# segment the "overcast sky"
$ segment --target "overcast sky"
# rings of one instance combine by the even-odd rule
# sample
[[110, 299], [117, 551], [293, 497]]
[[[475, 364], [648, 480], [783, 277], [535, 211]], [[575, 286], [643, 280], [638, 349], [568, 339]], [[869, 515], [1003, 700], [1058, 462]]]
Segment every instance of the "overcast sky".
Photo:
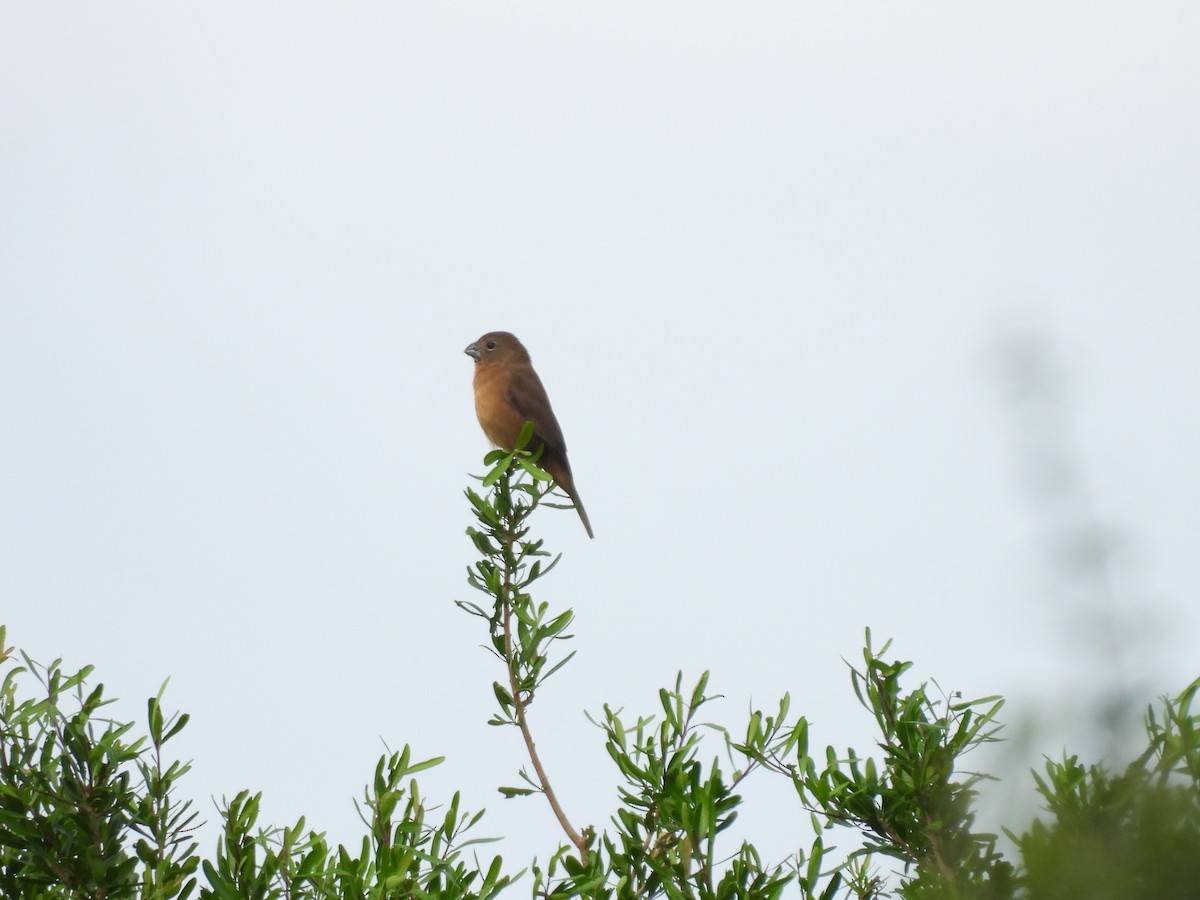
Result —
[[[786, 691], [813, 722], [813, 741], [870, 750], [869, 718], [854, 704], [842, 658], [858, 658], [864, 626], [948, 690], [1009, 696], [1008, 722], [1033, 720], [1103, 681], [1104, 658], [1051, 550], [1085, 505], [1055, 504], [1027, 489], [1031, 417], [1006, 399], [999, 346], [1014, 334], [1040, 334], [1066, 381], [1055, 424], [1097, 521], [1122, 535], [1113, 570], [1114, 614], [1134, 644], [1119, 675], [1144, 702], [1199, 675], [1200, 367], [1200, 7], [1192, 3], [1037, 2], [999, 4], [101, 3], [7, 5], [0, 22], [0, 621], [34, 658], [89, 664], [132, 718], [169, 675], [168, 703], [194, 715], [176, 750], [196, 763], [183, 788], [214, 821], [213, 797], [263, 789], [265, 822], [307, 821], [337, 841], [357, 840], [353, 805], [385, 743], [449, 761], [421, 779], [434, 798], [460, 787], [515, 869], [562, 840], [544, 803], [498, 798], [523, 762], [517, 732], [488, 728], [495, 668], [478, 622], [456, 610], [472, 555], [464, 490], [488, 448], [474, 416], [466, 344], [490, 329], [514, 330], [527, 344], [557, 411], [597, 539], [570, 512], [540, 511], [534, 527], [565, 558], [535, 596], [577, 610], [575, 657], [533, 708], [535, 734], [571, 817], [604, 827], [617, 778], [583, 709], [653, 713], [658, 687], [709, 668], [730, 726]], [[809, 840], [807, 818], [779, 783], [747, 817], [749, 833], [777, 858]], [[1084, 726], [1064, 717], [1032, 751], [1055, 754]]]

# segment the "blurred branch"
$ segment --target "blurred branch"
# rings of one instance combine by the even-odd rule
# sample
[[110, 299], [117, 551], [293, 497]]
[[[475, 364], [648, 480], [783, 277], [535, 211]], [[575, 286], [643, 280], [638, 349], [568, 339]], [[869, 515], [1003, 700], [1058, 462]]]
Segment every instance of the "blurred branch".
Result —
[[1139, 652], [1139, 628], [1127, 598], [1118, 589], [1125, 539], [1100, 518], [1073, 420], [1069, 383], [1053, 337], [1041, 329], [1026, 327], [1013, 330], [998, 342], [999, 378], [1011, 416], [1013, 436], [1020, 475], [1042, 521], [1045, 543], [1049, 548], [1047, 567], [1050, 603], [1058, 609], [1069, 632], [1065, 638], [1091, 655], [1094, 720], [1113, 752], [1122, 735], [1136, 720], [1143, 684], [1134, 674], [1133, 658]]

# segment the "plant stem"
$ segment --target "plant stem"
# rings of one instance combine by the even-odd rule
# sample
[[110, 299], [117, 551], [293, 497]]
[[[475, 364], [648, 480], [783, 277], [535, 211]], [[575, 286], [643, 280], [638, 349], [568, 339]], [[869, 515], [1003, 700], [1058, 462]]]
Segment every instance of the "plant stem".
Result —
[[505, 535], [506, 546], [502, 606], [502, 614], [506, 663], [508, 671], [509, 685], [517, 721], [540, 786], [561, 826], [571, 842], [578, 850], [582, 859], [586, 862], [587, 852], [585, 840], [569, 821], [551, 785], [536, 748], [526, 715], [526, 702], [517, 680], [517, 666], [512, 649], [511, 612], [512, 544], [516, 536], [510, 526]]

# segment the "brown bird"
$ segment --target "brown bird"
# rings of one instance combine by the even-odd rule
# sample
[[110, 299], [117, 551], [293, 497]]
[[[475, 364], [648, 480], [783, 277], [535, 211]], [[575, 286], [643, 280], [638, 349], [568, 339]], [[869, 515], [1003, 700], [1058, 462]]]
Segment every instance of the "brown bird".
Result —
[[535, 452], [540, 444], [544, 449], [538, 463], [572, 499], [590, 539], [594, 536], [587, 514], [575, 488], [563, 435], [541, 381], [533, 367], [527, 350], [513, 334], [506, 332], [489, 332], [468, 346], [464, 352], [475, 360], [474, 391], [477, 418], [487, 438], [505, 450], [513, 450], [526, 420], [534, 422], [534, 434], [528, 448]]

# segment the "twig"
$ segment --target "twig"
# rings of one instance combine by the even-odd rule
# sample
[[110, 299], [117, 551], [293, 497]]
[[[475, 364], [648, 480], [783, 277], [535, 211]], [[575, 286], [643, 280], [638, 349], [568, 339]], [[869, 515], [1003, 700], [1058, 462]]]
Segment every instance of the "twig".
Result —
[[518, 726], [522, 735], [540, 787], [547, 799], [559, 823], [586, 863], [587, 850], [584, 838], [569, 821], [551, 785], [536, 748], [526, 715], [526, 703], [517, 681], [516, 666], [512, 651], [511, 610], [511, 572], [512, 546], [515, 536], [510, 527], [505, 534], [506, 547], [502, 605], [506, 663], [508, 671], [509, 684]]

